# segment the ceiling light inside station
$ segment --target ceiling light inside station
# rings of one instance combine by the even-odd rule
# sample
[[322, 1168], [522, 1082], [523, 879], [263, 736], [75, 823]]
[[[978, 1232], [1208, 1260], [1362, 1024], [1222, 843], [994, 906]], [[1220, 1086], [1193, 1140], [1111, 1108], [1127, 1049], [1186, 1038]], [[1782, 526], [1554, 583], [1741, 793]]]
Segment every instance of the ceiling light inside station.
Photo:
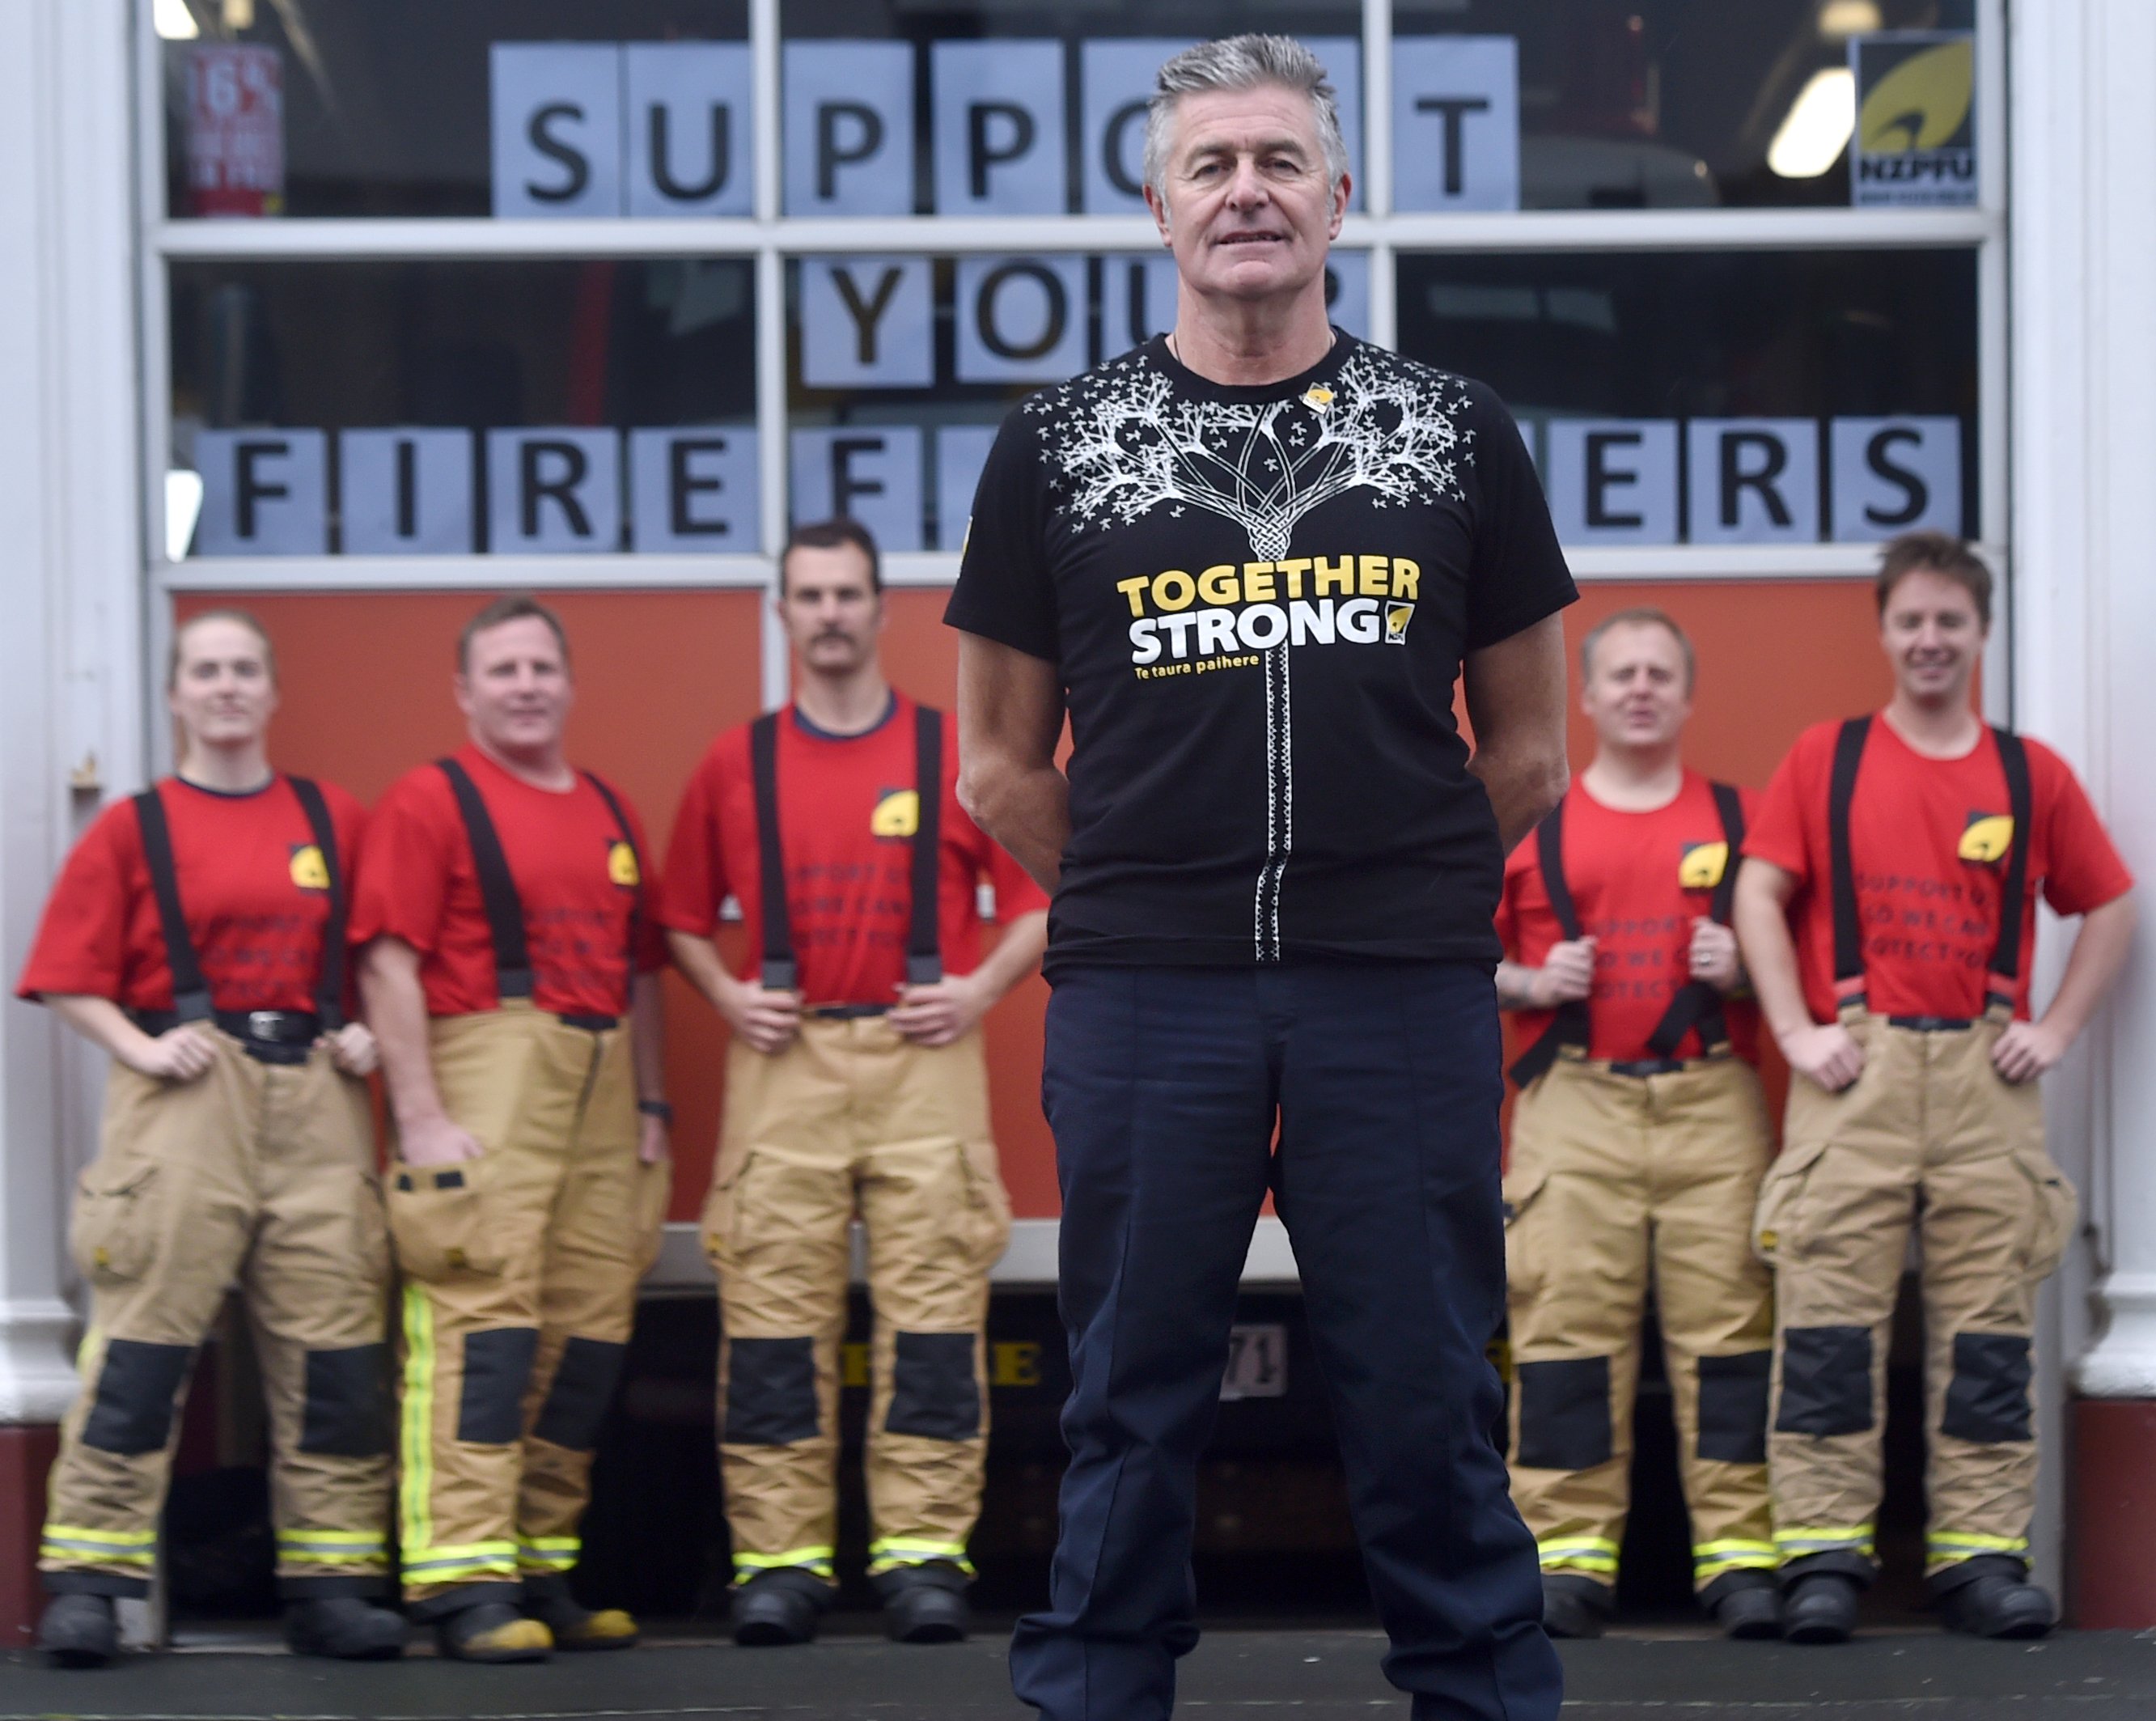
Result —
[[160, 38], [168, 40], [189, 40], [198, 39], [200, 33], [199, 25], [185, 0], [153, 0], [153, 25]]
[[1820, 10], [1818, 28], [1822, 37], [1838, 39], [1880, 31], [1884, 22], [1877, 0], [1825, 0]]
[[1817, 177], [1831, 168], [1848, 143], [1854, 128], [1856, 112], [1854, 78], [1847, 67], [1830, 67], [1815, 73], [1799, 93], [1768, 146], [1767, 159], [1770, 170], [1779, 177], [1793, 179]]

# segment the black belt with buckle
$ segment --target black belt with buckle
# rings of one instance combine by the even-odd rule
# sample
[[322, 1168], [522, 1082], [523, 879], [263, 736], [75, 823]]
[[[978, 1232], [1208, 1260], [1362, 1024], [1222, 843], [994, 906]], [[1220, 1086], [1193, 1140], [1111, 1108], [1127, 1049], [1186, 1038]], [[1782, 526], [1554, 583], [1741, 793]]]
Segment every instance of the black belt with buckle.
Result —
[[1630, 1077], [1644, 1077], [1682, 1072], [1687, 1066], [1686, 1061], [1675, 1058], [1650, 1058], [1636, 1060], [1612, 1061], [1608, 1067], [1611, 1074]]
[[[244, 1050], [259, 1061], [284, 1064], [304, 1063], [321, 1030], [320, 1018], [312, 1012], [264, 1009], [249, 1011], [214, 1010], [210, 1020], [216, 1027], [240, 1041]], [[130, 1013], [137, 1027], [154, 1037], [169, 1031], [181, 1021], [177, 1011], [169, 1009], [141, 1009]]]
[[853, 1003], [850, 1004], [829, 1004], [808, 1006], [801, 1012], [805, 1017], [822, 1020], [849, 1020], [866, 1019], [888, 1015], [891, 1008], [890, 1004], [872, 1003]]
[[596, 1033], [609, 1031], [619, 1026], [620, 1017], [615, 1015], [593, 1014], [557, 1014], [557, 1019], [564, 1025], [577, 1029]]
[[1974, 1025], [1974, 1019], [1916, 1015], [1891, 1015], [1887, 1019], [1890, 1026], [1919, 1032], [1944, 1032], [1965, 1030]]

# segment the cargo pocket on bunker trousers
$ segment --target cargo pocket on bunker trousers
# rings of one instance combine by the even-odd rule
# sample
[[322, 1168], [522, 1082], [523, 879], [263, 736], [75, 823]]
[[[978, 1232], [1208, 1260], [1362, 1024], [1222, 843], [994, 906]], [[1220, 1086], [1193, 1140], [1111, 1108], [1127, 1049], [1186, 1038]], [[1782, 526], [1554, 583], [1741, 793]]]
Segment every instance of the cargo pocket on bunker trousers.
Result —
[[497, 1276], [506, 1265], [500, 1244], [487, 1225], [484, 1195], [484, 1159], [473, 1159], [447, 1165], [419, 1167], [394, 1163], [388, 1177], [388, 1220], [398, 1263], [405, 1274], [423, 1282], [439, 1282], [459, 1274]]
[[1507, 1282], [1515, 1306], [1533, 1298], [1543, 1287], [1544, 1271], [1539, 1251], [1532, 1246], [1539, 1225], [1532, 1217], [1537, 1200], [1547, 1184], [1548, 1174], [1537, 1168], [1515, 1169], [1506, 1174], [1502, 1189]]
[[2079, 1211], [2075, 1189], [2043, 1148], [2030, 1147], [2015, 1150], [2013, 1158], [2032, 1187], [2025, 1257], [2027, 1278], [2030, 1283], [2041, 1282], [2056, 1268], [2072, 1236]]
[[958, 1144], [962, 1171], [977, 1265], [983, 1271], [993, 1266], [1008, 1248], [1013, 1221], [1008, 1196], [1002, 1184], [996, 1150], [992, 1142]]
[[128, 1282], [140, 1278], [150, 1266], [155, 1247], [158, 1169], [156, 1165], [139, 1166], [116, 1175], [93, 1164], [81, 1174], [69, 1222], [69, 1247], [78, 1268], [95, 1283]]
[[722, 1158], [706, 1198], [700, 1221], [700, 1236], [706, 1255], [715, 1266], [726, 1264], [731, 1260], [737, 1226], [743, 1179], [756, 1156], [752, 1148], [728, 1167]]
[[1776, 1266], [1781, 1252], [1800, 1243], [1801, 1203], [1808, 1181], [1830, 1144], [1821, 1140], [1785, 1149], [1769, 1166], [1760, 1186], [1752, 1231], [1753, 1249], [1757, 1257], [1769, 1268]]

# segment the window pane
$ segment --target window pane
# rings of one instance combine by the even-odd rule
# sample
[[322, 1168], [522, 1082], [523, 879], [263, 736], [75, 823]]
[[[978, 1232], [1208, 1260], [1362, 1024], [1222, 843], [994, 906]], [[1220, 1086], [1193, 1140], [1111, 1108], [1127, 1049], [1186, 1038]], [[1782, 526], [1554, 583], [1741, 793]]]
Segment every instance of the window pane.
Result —
[[1956, 250], [1404, 255], [1398, 268], [1399, 339], [1404, 353], [1488, 382], [1527, 426], [1562, 532], [1573, 542], [1866, 541], [1920, 525], [1967, 533], [1975, 531], [1978, 370], [1975, 252]]
[[757, 547], [752, 265], [743, 259], [665, 259], [470, 262], [173, 264], [171, 272], [174, 464], [201, 475], [201, 521], [192, 554], [468, 552], [476, 549], [752, 552]]
[[[1014, 401], [1173, 328], [1176, 306], [1176, 265], [1166, 251], [1090, 257], [1075, 253], [957, 257], [833, 255], [798, 258], [788, 267], [789, 447], [792, 511], [796, 521], [846, 512], [865, 520], [886, 549], [955, 551], [960, 546], [977, 477], [995, 429]], [[1369, 262], [1367, 252], [1337, 249], [1327, 261], [1327, 289], [1332, 321], [1353, 334], [1368, 333]]]
[[[1553, 208], [1850, 204], [1848, 141], [1855, 110], [1850, 43], [1887, 31], [1968, 32], [1975, 27], [1973, 0], [1394, 0], [1396, 208]], [[1516, 178], [1506, 184], [1517, 137]]]
[[788, 0], [783, 11], [783, 207], [788, 214], [826, 215], [1142, 213], [1143, 104], [1161, 62], [1197, 40], [1255, 29], [1297, 35], [1317, 53], [1336, 89], [1352, 168], [1361, 177], [1361, 0], [985, 0], [942, 5], [906, 0]]
[[[231, 5], [222, 0], [184, 0], [201, 33], [164, 46], [169, 212], [172, 215], [450, 216], [551, 213], [544, 194], [537, 209], [496, 208], [496, 196], [528, 180], [557, 196], [551, 213], [747, 213], [747, 0], [350, 0]], [[649, 210], [652, 100], [665, 111], [665, 177], [676, 196]], [[495, 44], [559, 44], [552, 56], [498, 64]], [[490, 115], [505, 122], [507, 172], [497, 185]], [[657, 44], [672, 51], [654, 59], [625, 56], [619, 44]], [[626, 100], [629, 126], [598, 107]], [[225, 20], [237, 13], [252, 20], [234, 29]], [[737, 44], [716, 57], [704, 44]]]

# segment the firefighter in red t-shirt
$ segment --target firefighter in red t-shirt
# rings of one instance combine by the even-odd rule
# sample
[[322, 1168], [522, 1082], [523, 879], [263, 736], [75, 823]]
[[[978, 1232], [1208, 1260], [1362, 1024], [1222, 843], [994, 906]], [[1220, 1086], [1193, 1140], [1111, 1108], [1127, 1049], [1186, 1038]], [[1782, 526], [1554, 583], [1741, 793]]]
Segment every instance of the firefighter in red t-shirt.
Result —
[[1509, 1338], [1515, 1372], [1510, 1458], [1515, 1499], [1540, 1546], [1546, 1626], [1555, 1636], [1597, 1636], [1611, 1610], [1628, 1499], [1641, 1322], [1651, 1283], [1661, 1332], [1691, 1527], [1694, 1583], [1703, 1605], [1732, 1636], [1774, 1636], [1780, 1626], [1764, 1462], [1772, 1320], [1768, 1276], [1748, 1250], [1749, 1218], [1772, 1147], [1756, 1068], [1757, 1011], [1746, 999], [1729, 910], [1749, 795], [1686, 769], [1680, 753], [1697, 671], [1691, 641], [1664, 612], [1635, 609], [1607, 618], [1583, 643], [1583, 708], [1597, 729], [1597, 754], [1563, 801], [1508, 860], [1497, 927], [1509, 958], [1497, 971], [1499, 996], [1528, 1046], [1511, 1072], [1518, 1084], [1507, 1181]]
[[[968, 1539], [978, 1512], [987, 1427], [984, 1332], [990, 1268], [1006, 1246], [1010, 1218], [992, 1138], [979, 1022], [989, 1006], [1037, 966], [1045, 942], [1045, 897], [957, 805], [955, 739], [940, 714], [895, 693], [883, 676], [876, 646], [885, 615], [875, 544], [858, 525], [842, 521], [797, 529], [782, 560], [779, 610], [798, 667], [795, 703], [718, 738], [692, 778], [675, 826], [662, 911], [677, 963], [730, 1024], [726, 1117], [702, 1232], [719, 1277], [722, 1316], [721, 1450], [735, 1562], [734, 1635], [742, 1643], [803, 1642], [833, 1598], [839, 1346], [845, 1323], [851, 1221], [864, 1222], [875, 1324], [866, 1469], [872, 1528], [869, 1569], [900, 1641], [943, 1641], [965, 1635]], [[742, 979], [726, 971], [712, 939], [728, 894], [741, 903], [750, 938]], [[975, 888], [992, 881], [1004, 934], [982, 958]]]
[[[1763, 1014], [1793, 1068], [1783, 1151], [1761, 1191], [1753, 1241], [1776, 1274], [1778, 1313], [1770, 1465], [1789, 1637], [1838, 1642], [1853, 1629], [1859, 1593], [1872, 1579], [1890, 1326], [1912, 1231], [1919, 1246], [1926, 1333], [1927, 1578], [1951, 1628], [1989, 1636], [2041, 1636], [2056, 1620], [2051, 1599], [2026, 1580], [2037, 1470], [2031, 1394], [2034, 1298], [2071, 1234], [2075, 1194], [2046, 1152], [2038, 1078], [2059, 1061], [2101, 1002], [2124, 958], [2133, 926], [2132, 881], [2071, 771], [2043, 745], [1984, 726], [1970, 706], [1971, 679], [1989, 624], [1991, 578], [1982, 563], [1950, 537], [1914, 533], [1887, 547], [1876, 588], [1881, 640], [1897, 681], [1883, 712], [1806, 731], [1776, 773], [1747, 841], [1736, 917]], [[2040, 1020], [2030, 1020], [2030, 979], [2038, 894], [2061, 915], [2085, 917], [2056, 998]]]
[[267, 724], [278, 703], [274, 652], [259, 624], [241, 612], [217, 609], [182, 626], [173, 643], [167, 695], [181, 738], [178, 773], [100, 814], [70, 855], [48, 907], [18, 989], [113, 1056], [100, 1148], [78, 1189], [69, 1241], [92, 1297], [80, 1396], [64, 1423], [43, 1533], [40, 1565], [53, 1600], [40, 1626], [39, 1646], [60, 1665], [101, 1665], [117, 1652], [113, 1598], [147, 1595], [182, 1396], [194, 1356], [235, 1282], [244, 1292], [268, 1401], [278, 1573], [290, 1645], [300, 1652], [369, 1659], [401, 1652], [403, 1621], [367, 1600], [390, 1588], [387, 1532], [391, 1477], [385, 1327], [388, 1262], [365, 1076], [377, 1061], [372, 1035], [346, 1014], [346, 881], [363, 824], [359, 804], [341, 789], [274, 771], [264, 752]]
[[433, 1622], [444, 1653], [498, 1662], [632, 1645], [637, 1627], [621, 1610], [586, 1611], [570, 1594], [593, 1448], [626, 1354], [638, 1281], [657, 1251], [670, 1178], [657, 969], [665, 963], [642, 825], [613, 788], [566, 763], [562, 731], [574, 692], [567, 638], [555, 614], [529, 598], [509, 598], [484, 609], [464, 629], [454, 687], [471, 738], [455, 755], [408, 773], [382, 799], [356, 886], [352, 935], [364, 948], [361, 981], [378, 1035], [398, 1143], [388, 1182], [388, 1219], [403, 1275], [399, 1533], [404, 1591], [413, 1617]]

